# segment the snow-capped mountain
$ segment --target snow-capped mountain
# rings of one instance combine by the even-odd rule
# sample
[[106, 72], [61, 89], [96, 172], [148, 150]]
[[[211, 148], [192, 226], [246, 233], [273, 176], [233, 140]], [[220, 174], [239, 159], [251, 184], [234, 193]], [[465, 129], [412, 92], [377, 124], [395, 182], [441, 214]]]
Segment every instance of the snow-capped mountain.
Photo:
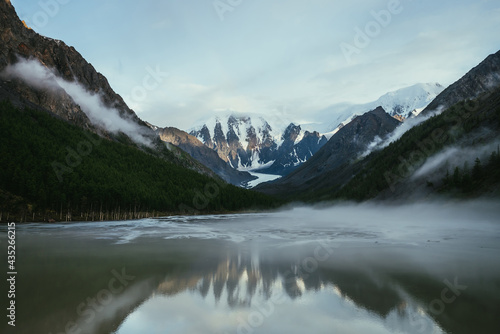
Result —
[[401, 116], [405, 118], [408, 118], [419, 113], [437, 97], [444, 89], [444, 87], [438, 83], [428, 83], [424, 84], [418, 84], [388, 93], [379, 98], [375, 103], [377, 106], [381, 106], [392, 116]]
[[317, 113], [316, 118], [321, 118], [329, 121], [327, 126], [318, 128], [330, 137], [356, 117], [361, 115], [380, 106], [390, 115], [402, 120], [418, 115], [426, 107], [444, 90], [444, 87], [438, 83], [421, 83], [411, 86], [387, 93], [375, 101], [364, 104], [349, 104], [345, 103], [333, 105]]
[[251, 170], [262, 169], [269, 173], [284, 175], [306, 161], [326, 143], [328, 139], [317, 132], [305, 131], [300, 126], [293, 123], [288, 123], [282, 120], [269, 121], [260, 115], [245, 116], [234, 114], [223, 116], [215, 116], [190, 130], [190, 134], [196, 137], [207, 146], [216, 151], [221, 159], [227, 162], [231, 166], [240, 170]]
[[299, 168], [270, 185], [260, 185], [258, 190], [271, 194], [281, 193], [286, 197], [292, 194], [296, 194], [319, 189], [332, 188], [340, 184], [353, 175], [353, 170], [349, 167], [374, 139], [378, 137], [383, 138], [394, 131], [401, 123], [391, 116], [382, 107], [377, 108], [364, 114], [354, 119], [342, 128], [311, 158]]
[[418, 84], [385, 94], [377, 100], [369, 103], [356, 105], [352, 104], [340, 104], [334, 105], [312, 115], [319, 122], [301, 125], [270, 115], [254, 115], [250, 116], [231, 113], [224, 116], [215, 116], [191, 129], [189, 133], [197, 138], [207, 146], [216, 151], [223, 160], [233, 167], [240, 170], [254, 170], [259, 169], [266, 173], [285, 175], [293, 170], [306, 161], [313, 155], [335, 134], [354, 119], [380, 106], [390, 115], [401, 121], [419, 113], [439, 94], [443, 91], [444, 87], [437, 83]]

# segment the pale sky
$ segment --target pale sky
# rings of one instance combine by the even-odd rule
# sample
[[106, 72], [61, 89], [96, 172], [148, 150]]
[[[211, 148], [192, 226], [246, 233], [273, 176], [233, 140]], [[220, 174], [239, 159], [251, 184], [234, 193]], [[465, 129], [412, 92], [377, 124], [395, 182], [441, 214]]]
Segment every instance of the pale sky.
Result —
[[19, 15], [32, 28], [43, 35], [64, 41], [78, 50], [96, 69], [107, 77], [112, 87], [142, 119], [162, 127], [173, 126], [186, 130], [201, 119], [208, 118], [215, 113], [231, 110], [243, 113], [284, 114], [292, 120], [305, 120], [309, 114], [340, 102], [364, 103], [373, 101], [387, 92], [422, 82], [438, 82], [445, 86], [454, 82], [489, 55], [500, 49], [500, 0], [224, 0], [86, 0], [11, 0]]

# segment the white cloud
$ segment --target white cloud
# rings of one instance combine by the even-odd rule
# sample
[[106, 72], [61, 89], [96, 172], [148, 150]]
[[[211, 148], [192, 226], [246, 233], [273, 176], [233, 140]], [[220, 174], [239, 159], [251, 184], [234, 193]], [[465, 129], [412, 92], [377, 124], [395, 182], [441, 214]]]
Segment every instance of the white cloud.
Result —
[[[393, 18], [390, 24], [349, 64], [341, 52], [340, 43], [353, 41], [355, 26], [363, 27], [373, 18], [369, 12], [387, 9], [388, 0], [360, 0], [354, 1], [312, 0], [307, 2], [295, 0], [247, 1], [228, 13], [225, 21], [221, 22], [211, 3], [204, 0], [156, 2], [150, 6], [138, 6], [136, 1], [122, 0], [119, 6], [90, 0], [84, 6], [78, 2], [71, 2], [40, 33], [72, 43], [100, 72], [107, 76], [113, 88], [124, 97], [136, 84], [142, 82], [145, 74], [144, 66], [155, 64], [168, 71], [183, 84], [208, 87], [206, 94], [175, 85], [166, 85], [149, 95], [152, 101], [130, 105], [148, 121], [187, 129], [192, 125], [192, 118], [211, 117], [215, 109], [237, 109], [241, 112], [272, 113], [276, 105], [287, 106], [294, 117], [304, 119], [308, 115], [331, 105], [346, 102], [357, 104], [373, 101], [385, 93], [421, 82], [439, 82], [446, 86], [458, 79], [492, 52], [498, 51], [500, 35], [491, 32], [500, 30], [498, 16], [499, 2], [462, 0], [439, 2], [429, 0], [401, 2], [405, 10]], [[28, 20], [39, 8], [18, 0], [15, 4]], [[122, 18], [132, 13], [134, 17], [134, 25]], [[116, 64], [118, 58], [123, 65], [117, 73]], [[75, 31], [74, 26], [83, 27]]]
[[[472, 168], [476, 158], [479, 158], [483, 163], [487, 162], [489, 157], [493, 151], [496, 151], [500, 144], [500, 141], [495, 140], [487, 144], [475, 147], [462, 148], [457, 146], [445, 148], [445, 149], [431, 157], [413, 174], [412, 179], [418, 179], [431, 176], [437, 171], [451, 169], [448, 171], [452, 174], [455, 167], [463, 167], [465, 163], [468, 163], [470, 169]], [[438, 177], [442, 178], [443, 174], [438, 174]]]
[[8, 66], [2, 74], [11, 78], [17, 78], [38, 89], [44, 89], [53, 91], [64, 90], [83, 111], [95, 126], [102, 127], [110, 132], [115, 133], [121, 132], [124, 133], [137, 143], [145, 145], [151, 145], [150, 139], [147, 136], [147, 130], [131, 120], [121, 116], [118, 110], [106, 107], [103, 103], [101, 95], [89, 92], [78, 82], [69, 82], [59, 77], [52, 71], [43, 65], [37, 60], [29, 60], [21, 59], [16, 64]]
[[385, 138], [376, 137], [373, 142], [368, 145], [366, 151], [360, 157], [365, 157], [375, 151], [380, 150], [388, 146], [392, 143], [398, 140], [407, 132], [414, 127], [419, 125], [426, 121], [432, 117], [440, 114], [443, 110], [443, 108], [438, 108], [440, 109], [430, 112], [425, 115], [421, 115], [408, 119], [400, 125], [392, 132]]

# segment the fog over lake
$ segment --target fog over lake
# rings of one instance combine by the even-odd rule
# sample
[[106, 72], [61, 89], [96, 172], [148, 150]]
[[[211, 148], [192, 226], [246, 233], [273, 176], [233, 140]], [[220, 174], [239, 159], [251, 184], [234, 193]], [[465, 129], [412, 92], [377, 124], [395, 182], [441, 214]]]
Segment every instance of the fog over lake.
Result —
[[[493, 201], [476, 201], [393, 206], [370, 204], [311, 208], [301, 207], [277, 212], [200, 216], [182, 216], [134, 221], [56, 224], [26, 224], [17, 226], [18, 277], [16, 302], [18, 324], [14, 331], [3, 324], [2, 333], [215, 333], [499, 333], [500, 326], [500, 205]], [[6, 226], [1, 226], [0, 232], [6, 236]], [[6, 247], [5, 237], [1, 246]]]

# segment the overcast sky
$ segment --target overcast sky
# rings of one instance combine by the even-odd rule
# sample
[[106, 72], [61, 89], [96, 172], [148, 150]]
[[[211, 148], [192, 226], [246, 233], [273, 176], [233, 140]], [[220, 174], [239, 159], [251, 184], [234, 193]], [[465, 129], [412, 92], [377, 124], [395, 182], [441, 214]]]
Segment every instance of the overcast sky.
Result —
[[488, 55], [500, 50], [500, 0], [271, 0], [86, 0], [11, 0], [21, 18], [42, 35], [62, 40], [74, 47], [100, 72], [107, 77], [111, 85], [143, 119], [159, 126], [175, 126], [185, 130], [201, 119], [226, 110], [248, 113], [273, 114], [285, 112], [292, 119], [304, 119], [306, 114], [340, 102], [364, 103], [373, 101], [387, 92], [422, 82], [438, 82], [446, 86], [454, 82]]

